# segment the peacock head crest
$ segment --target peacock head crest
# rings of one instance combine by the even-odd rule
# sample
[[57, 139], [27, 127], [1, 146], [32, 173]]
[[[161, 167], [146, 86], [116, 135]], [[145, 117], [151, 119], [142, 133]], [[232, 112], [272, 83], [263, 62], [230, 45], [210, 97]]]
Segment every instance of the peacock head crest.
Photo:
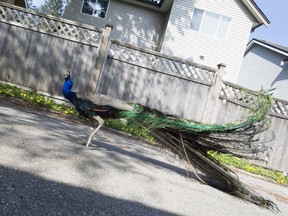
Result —
[[67, 81], [71, 79], [71, 78], [70, 74], [66, 74], [64, 77], [65, 81]]

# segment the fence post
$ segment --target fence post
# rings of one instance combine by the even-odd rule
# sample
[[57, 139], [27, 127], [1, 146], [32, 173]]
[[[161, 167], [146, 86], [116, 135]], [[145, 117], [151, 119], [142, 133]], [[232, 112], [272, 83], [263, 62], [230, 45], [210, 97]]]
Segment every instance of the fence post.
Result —
[[206, 103], [202, 119], [202, 122], [205, 123], [212, 124], [214, 120], [214, 115], [217, 103], [219, 102], [219, 98], [223, 83], [222, 79], [224, 74], [226, 65], [222, 63], [221, 63], [217, 65], [218, 69], [216, 73], [214, 84], [211, 86]]
[[113, 30], [113, 25], [111, 24], [107, 24], [105, 27], [105, 29], [102, 35], [101, 41], [98, 52], [98, 58], [97, 60], [95, 69], [93, 79], [94, 88], [94, 92], [96, 91], [97, 85], [101, 71], [105, 62], [106, 54], [107, 49], [109, 45], [109, 39], [111, 32], [112, 28]]

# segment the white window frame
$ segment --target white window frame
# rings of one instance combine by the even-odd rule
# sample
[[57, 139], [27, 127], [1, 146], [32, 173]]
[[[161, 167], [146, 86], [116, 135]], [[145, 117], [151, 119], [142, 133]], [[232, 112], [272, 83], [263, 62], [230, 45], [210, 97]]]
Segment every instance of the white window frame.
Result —
[[108, 1], [107, 10], [105, 12], [105, 17], [104, 18], [99, 16], [97, 17], [98, 16], [94, 16], [90, 14], [83, 12], [82, 12], [84, 4], [84, 2], [87, 0], [82, 0], [82, 5], [80, 11], [80, 13], [85, 15], [95, 17], [95, 18], [106, 19], [108, 11], [108, 9], [110, 5], [111, 0], [106, 0]]
[[[198, 8], [194, 8], [192, 15], [191, 21], [189, 27], [189, 29], [193, 31], [202, 33], [208, 35], [213, 36], [217, 38], [226, 40], [228, 37], [230, 31], [230, 27], [232, 22], [232, 18], [230, 17], [219, 14], [213, 12]], [[216, 32], [214, 35], [207, 33], [201, 31], [203, 24], [204, 18], [206, 14], [206, 12], [208, 12], [219, 16], [220, 17], [218, 21]], [[191, 28], [192, 23], [195, 10], [195, 9], [203, 11], [203, 16], [202, 16], [199, 28], [199, 30], [195, 30]], [[227, 18], [231, 19], [230, 20], [227, 31], [226, 37], [221, 37], [217, 36], [218, 34], [219, 29], [221, 21], [223, 17]]]

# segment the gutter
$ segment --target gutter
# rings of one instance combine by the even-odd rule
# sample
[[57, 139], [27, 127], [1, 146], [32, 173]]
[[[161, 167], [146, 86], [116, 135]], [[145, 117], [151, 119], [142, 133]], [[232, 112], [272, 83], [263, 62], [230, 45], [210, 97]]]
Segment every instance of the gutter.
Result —
[[242, 0], [242, 1], [244, 4], [249, 10], [253, 15], [259, 23], [260, 24], [256, 26], [251, 29], [252, 32], [257, 28], [262, 25], [264, 24], [267, 28], [270, 23], [269, 19], [266, 16], [263, 12], [254, 1], [255, 0]]

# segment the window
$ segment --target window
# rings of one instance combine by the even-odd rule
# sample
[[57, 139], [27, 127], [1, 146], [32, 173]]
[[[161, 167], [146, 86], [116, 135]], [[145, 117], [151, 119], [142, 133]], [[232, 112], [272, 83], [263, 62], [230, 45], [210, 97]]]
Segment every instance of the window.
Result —
[[190, 29], [201, 32], [218, 37], [222, 38], [226, 38], [228, 34], [231, 18], [223, 16], [210, 12], [198, 9], [195, 8], [193, 14]]
[[156, 6], [160, 8], [162, 5], [164, 1], [165, 0], [137, 0], [143, 2]]
[[84, 0], [81, 12], [87, 14], [91, 15], [95, 17], [105, 18], [106, 17], [107, 7], [108, 9], [109, 0]]

